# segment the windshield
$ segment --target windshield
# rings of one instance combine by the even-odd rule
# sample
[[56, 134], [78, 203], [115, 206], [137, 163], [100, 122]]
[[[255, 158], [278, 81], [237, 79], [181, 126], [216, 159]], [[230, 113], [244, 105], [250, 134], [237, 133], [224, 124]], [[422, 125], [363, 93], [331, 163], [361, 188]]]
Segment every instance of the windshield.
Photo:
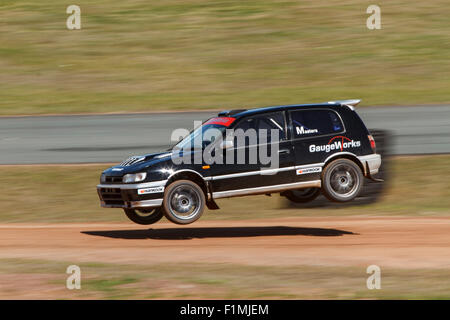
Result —
[[202, 149], [218, 139], [221, 139], [226, 129], [235, 119], [226, 117], [220, 117], [216, 118], [213, 118], [207, 121], [201, 126], [194, 130], [187, 136], [174, 146], [173, 149]]

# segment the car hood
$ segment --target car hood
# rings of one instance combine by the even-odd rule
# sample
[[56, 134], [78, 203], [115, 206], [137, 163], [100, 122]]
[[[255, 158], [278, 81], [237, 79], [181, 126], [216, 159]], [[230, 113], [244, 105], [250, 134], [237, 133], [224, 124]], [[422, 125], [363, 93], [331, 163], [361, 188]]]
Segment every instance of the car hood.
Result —
[[114, 176], [120, 176], [129, 173], [134, 173], [143, 170], [160, 162], [171, 161], [171, 157], [172, 153], [170, 152], [164, 152], [154, 153], [137, 156], [133, 156], [127, 159], [118, 165], [109, 168], [103, 172], [109, 175]]

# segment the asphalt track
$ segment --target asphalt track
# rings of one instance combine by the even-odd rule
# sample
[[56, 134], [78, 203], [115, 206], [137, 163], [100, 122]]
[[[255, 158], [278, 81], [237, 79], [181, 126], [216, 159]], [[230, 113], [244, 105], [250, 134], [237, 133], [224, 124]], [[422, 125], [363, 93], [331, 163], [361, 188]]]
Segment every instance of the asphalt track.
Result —
[[[150, 153], [163, 150], [170, 146], [172, 131], [177, 128], [193, 129], [194, 120], [200, 121], [217, 114], [211, 111], [204, 112], [155, 113], [139, 114], [50, 116], [4, 117], [0, 119], [0, 164], [34, 164], [118, 162], [131, 155]], [[450, 153], [450, 105], [442, 106], [358, 107], [358, 112], [365, 122], [368, 128], [389, 130], [392, 134], [391, 151], [394, 155]]]

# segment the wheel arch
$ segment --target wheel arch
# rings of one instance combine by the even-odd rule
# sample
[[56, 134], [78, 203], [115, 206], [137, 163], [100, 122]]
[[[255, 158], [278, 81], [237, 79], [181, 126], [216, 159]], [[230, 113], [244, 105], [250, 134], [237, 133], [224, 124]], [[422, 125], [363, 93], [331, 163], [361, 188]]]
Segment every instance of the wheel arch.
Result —
[[171, 174], [168, 178], [166, 183], [166, 187], [176, 180], [189, 180], [194, 182], [199, 185], [204, 193], [206, 198], [208, 198], [208, 191], [206, 181], [205, 181], [203, 176], [197, 172], [193, 170], [188, 169], [184, 169], [175, 172]]
[[367, 171], [364, 165], [358, 158], [355, 154], [348, 152], [340, 152], [334, 154], [330, 156], [324, 161], [324, 165], [323, 166], [324, 168], [331, 162], [337, 159], [348, 159], [356, 163], [360, 168], [364, 176], [366, 176], [366, 171]]

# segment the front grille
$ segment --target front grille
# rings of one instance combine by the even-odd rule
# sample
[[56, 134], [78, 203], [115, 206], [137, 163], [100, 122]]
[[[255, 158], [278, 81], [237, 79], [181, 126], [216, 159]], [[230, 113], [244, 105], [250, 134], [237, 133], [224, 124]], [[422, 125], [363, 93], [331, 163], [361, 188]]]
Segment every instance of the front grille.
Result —
[[122, 177], [120, 176], [105, 176], [104, 178], [105, 183], [122, 183]]
[[122, 200], [121, 189], [119, 188], [100, 188], [100, 195], [102, 199], [106, 205], [114, 205], [123, 206], [125, 203], [123, 199]]

